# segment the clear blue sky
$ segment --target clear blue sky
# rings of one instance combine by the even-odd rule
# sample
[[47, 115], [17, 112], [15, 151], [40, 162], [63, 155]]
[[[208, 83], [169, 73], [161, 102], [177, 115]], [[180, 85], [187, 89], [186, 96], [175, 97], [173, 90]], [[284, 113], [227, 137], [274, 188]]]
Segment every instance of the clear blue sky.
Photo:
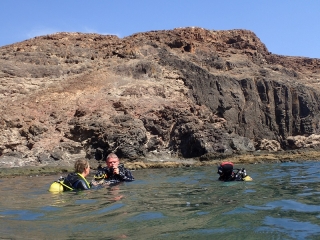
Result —
[[128, 36], [138, 32], [142, 32], [154, 30], [168, 30], [180, 27], [200, 27], [211, 30], [247, 29], [254, 32], [272, 53], [291, 56], [299, 56], [315, 58], [320, 58], [320, 0], [195, 0], [0, 0], [0, 46], [16, 43], [33, 37], [58, 32], [74, 32], [112, 34], [122, 37]]

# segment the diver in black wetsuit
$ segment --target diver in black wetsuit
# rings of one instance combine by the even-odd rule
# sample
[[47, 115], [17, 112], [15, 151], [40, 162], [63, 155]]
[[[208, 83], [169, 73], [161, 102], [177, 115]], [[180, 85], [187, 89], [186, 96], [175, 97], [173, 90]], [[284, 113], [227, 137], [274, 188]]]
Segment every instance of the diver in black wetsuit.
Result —
[[88, 161], [84, 160], [77, 160], [75, 163], [75, 171], [74, 173], [70, 173], [63, 181], [64, 186], [65, 190], [86, 190], [90, 188], [90, 184], [87, 181], [85, 177], [89, 175], [90, 169], [90, 167]]
[[122, 163], [121, 164], [117, 155], [113, 153], [111, 153], [106, 157], [106, 162], [107, 166], [98, 170], [94, 177], [96, 182], [102, 179], [103, 179], [108, 183], [117, 183], [125, 181], [131, 181], [135, 180], [130, 170], [126, 169]]
[[222, 162], [218, 167], [219, 180], [222, 181], [252, 181], [252, 179], [251, 177], [247, 175], [246, 170], [243, 168], [234, 170], [233, 167], [233, 163], [231, 162]]

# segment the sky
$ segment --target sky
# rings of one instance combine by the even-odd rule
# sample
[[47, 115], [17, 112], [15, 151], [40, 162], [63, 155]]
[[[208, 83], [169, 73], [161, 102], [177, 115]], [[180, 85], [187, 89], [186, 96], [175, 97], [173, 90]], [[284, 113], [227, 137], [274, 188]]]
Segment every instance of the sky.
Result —
[[221, 30], [244, 29], [254, 32], [257, 36], [266, 46], [269, 51], [275, 54], [290, 56], [297, 56], [313, 58], [320, 58], [320, 0], [194, 0], [50, 0], [0, 0], [0, 47], [29, 39], [38, 36], [61, 32], [71, 32], [94, 33], [107, 35], [112, 34], [122, 38], [140, 32], [159, 30], [169, 30], [182, 27], [199, 27], [211, 30]]

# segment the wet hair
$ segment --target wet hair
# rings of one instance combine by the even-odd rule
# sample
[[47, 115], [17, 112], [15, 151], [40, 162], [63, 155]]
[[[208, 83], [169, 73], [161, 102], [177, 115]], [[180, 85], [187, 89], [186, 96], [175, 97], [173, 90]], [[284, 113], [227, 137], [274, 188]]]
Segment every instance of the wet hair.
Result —
[[106, 158], [106, 162], [107, 161], [110, 159], [115, 158], [119, 160], [118, 156], [114, 153], [110, 153]]
[[83, 159], [80, 159], [76, 161], [74, 165], [75, 171], [75, 172], [79, 173], [83, 173], [85, 169], [89, 167], [89, 163], [88, 161]]

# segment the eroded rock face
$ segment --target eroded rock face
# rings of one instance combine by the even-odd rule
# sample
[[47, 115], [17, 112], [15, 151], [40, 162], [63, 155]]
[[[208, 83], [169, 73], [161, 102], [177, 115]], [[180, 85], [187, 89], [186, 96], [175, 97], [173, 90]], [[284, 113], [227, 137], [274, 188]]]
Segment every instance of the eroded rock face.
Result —
[[320, 146], [320, 135], [312, 134], [308, 136], [300, 136], [302, 135], [296, 136], [291, 136], [287, 138], [287, 143], [290, 147], [292, 149], [311, 148], [319, 148]]
[[[105, 155], [113, 151], [123, 158], [130, 159], [176, 157], [192, 158], [259, 150], [274, 151], [301, 147], [293, 137], [319, 134], [319, 96], [320, 60], [300, 57], [288, 57], [271, 54], [254, 33], [244, 30], [214, 31], [198, 28], [182, 28], [168, 31], [155, 31], [137, 34], [121, 39], [115, 36], [74, 33], [59, 33], [35, 38], [0, 48], [0, 105], [1, 109], [0, 124], [0, 166], [13, 159], [11, 166], [19, 159], [27, 165], [48, 164], [71, 164], [75, 159], [85, 157], [94, 161], [103, 159]], [[312, 146], [318, 148], [319, 143]]]

